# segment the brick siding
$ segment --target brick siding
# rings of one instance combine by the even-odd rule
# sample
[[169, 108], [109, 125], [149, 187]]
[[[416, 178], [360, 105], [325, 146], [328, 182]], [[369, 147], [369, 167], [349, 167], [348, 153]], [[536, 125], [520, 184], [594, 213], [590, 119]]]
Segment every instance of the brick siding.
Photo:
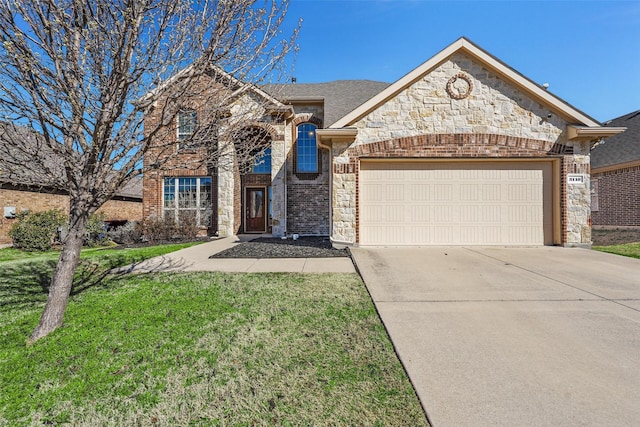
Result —
[[287, 203], [288, 219], [287, 217], [288, 231], [290, 234], [294, 233], [302, 235], [329, 235], [329, 187], [328, 183], [313, 183], [311, 184], [289, 184], [287, 188]]
[[592, 211], [592, 220], [594, 225], [636, 226], [640, 226], [640, 165], [632, 167], [599, 173], [592, 174], [592, 180], [597, 181], [597, 185], [598, 209]]
[[[24, 210], [30, 210], [34, 212], [39, 212], [54, 209], [62, 210], [67, 215], [69, 211], [69, 196], [62, 194], [54, 194], [32, 191], [4, 189], [0, 189], [0, 207], [2, 216], [0, 218], [0, 244], [10, 244], [11, 240], [9, 236], [10, 229], [17, 220], [5, 218], [3, 214], [5, 206], [15, 207], [18, 213]], [[107, 220], [125, 220], [138, 221], [142, 219], [142, 203], [140, 202], [125, 200], [110, 200], [101, 207], [98, 212], [103, 212], [107, 215]]]

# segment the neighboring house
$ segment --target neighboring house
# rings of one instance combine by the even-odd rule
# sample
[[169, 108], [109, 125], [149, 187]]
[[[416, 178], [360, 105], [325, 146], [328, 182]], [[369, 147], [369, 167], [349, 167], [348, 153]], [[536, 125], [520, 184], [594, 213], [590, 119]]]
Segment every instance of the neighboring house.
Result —
[[640, 227], [640, 111], [636, 111], [605, 123], [606, 126], [621, 127], [628, 128], [625, 132], [608, 138], [594, 148], [591, 153], [592, 218], [594, 226], [629, 226]]
[[[12, 242], [8, 232], [16, 221], [15, 214], [27, 210], [35, 212], [57, 209], [69, 214], [69, 195], [42, 187], [31, 187], [9, 184], [2, 181], [0, 175], [0, 208], [3, 214], [0, 218], [0, 244], [7, 244]], [[104, 213], [107, 222], [114, 225], [120, 225], [130, 221], [140, 221], [142, 217], [142, 178], [136, 178], [116, 194], [113, 199], [105, 203], [98, 211]]]
[[[393, 84], [368, 81], [342, 81], [314, 84], [289, 84], [277, 92], [274, 87], [253, 88], [252, 97], [245, 92], [235, 100], [229, 114], [259, 99], [268, 101], [260, 119], [246, 125], [265, 138], [268, 149], [252, 170], [242, 172], [230, 161], [220, 162], [216, 170], [167, 167], [144, 177], [144, 216], [187, 218], [189, 213], [207, 233], [228, 236], [239, 233], [271, 233], [276, 236], [305, 235], [328, 235], [337, 244], [364, 245], [547, 245], [587, 246], [591, 244], [589, 173], [591, 144], [625, 129], [606, 127], [552, 94], [463, 37]], [[156, 141], [165, 146], [175, 140], [198, 115], [197, 108], [178, 115], [170, 140]], [[175, 144], [171, 156], [176, 161], [204, 156], [204, 150]], [[158, 118], [152, 114], [146, 120], [157, 122]], [[234, 152], [227, 152], [228, 159], [233, 159]]]
[[[28, 210], [36, 212], [54, 209], [60, 210], [68, 214], [69, 210], [69, 197], [65, 192], [53, 189], [45, 184], [49, 179], [39, 175], [39, 170], [48, 171], [55, 170], [56, 166], [41, 153], [47, 151], [38, 146], [33, 138], [35, 134], [24, 129], [20, 129], [24, 137], [21, 142], [25, 145], [27, 154], [33, 152], [29, 159], [21, 159], [25, 164], [24, 168], [7, 167], [5, 162], [14, 157], [7, 154], [11, 150], [10, 143], [0, 137], [0, 244], [8, 244], [12, 242], [8, 232], [16, 221], [16, 214]], [[140, 221], [142, 217], [142, 178], [135, 178], [117, 193], [114, 198], [103, 205], [98, 211], [104, 213], [107, 221], [115, 225], [122, 224], [128, 221]], [[0, 129], [4, 132], [8, 127], [0, 124]], [[34, 147], [31, 150], [29, 144]], [[42, 185], [36, 184], [40, 181]]]

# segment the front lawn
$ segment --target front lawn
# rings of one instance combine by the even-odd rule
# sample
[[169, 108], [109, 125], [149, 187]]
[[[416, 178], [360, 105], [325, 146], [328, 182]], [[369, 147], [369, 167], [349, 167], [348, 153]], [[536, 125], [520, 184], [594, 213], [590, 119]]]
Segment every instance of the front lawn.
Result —
[[115, 266], [126, 255], [90, 256], [95, 277], [80, 274], [62, 328], [29, 347], [24, 342], [37, 323], [46, 297], [46, 279], [53, 259], [0, 262], [0, 394], [0, 424], [153, 425], [427, 425], [426, 419], [360, 278], [354, 274], [279, 274], [172, 273], [113, 277], [99, 274], [106, 267]]
[[636, 258], [640, 258], [640, 241], [635, 243], [631, 243], [614, 245], [606, 246], [593, 246], [593, 249], [604, 252]]

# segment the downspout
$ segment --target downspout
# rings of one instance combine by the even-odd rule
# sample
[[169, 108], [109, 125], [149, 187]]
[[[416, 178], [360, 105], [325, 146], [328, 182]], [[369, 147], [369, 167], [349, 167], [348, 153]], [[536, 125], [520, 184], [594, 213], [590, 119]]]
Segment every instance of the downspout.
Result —
[[[287, 200], [288, 185], [287, 170], [287, 155], [285, 158], [283, 165], [283, 170], [284, 192], [283, 190], [284, 196], [284, 204], [283, 208], [284, 214], [284, 221], [285, 227], [284, 225], [283, 235], [285, 239], [288, 234], [288, 223]], [[286, 142], [283, 144], [286, 147]], [[286, 149], [285, 147], [285, 153]]]

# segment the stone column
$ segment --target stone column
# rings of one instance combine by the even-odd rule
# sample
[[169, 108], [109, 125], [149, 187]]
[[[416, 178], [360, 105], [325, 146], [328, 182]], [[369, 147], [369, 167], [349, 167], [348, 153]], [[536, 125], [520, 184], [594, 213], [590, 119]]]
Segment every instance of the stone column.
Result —
[[285, 236], [286, 230], [286, 156], [287, 152], [286, 148], [285, 139], [272, 141], [271, 159], [272, 165], [271, 173], [272, 197], [272, 235], [280, 237]]
[[235, 151], [232, 143], [220, 140], [219, 145], [220, 154], [218, 168], [218, 232], [220, 237], [228, 237], [234, 235], [234, 185], [235, 175], [234, 170], [235, 158]]
[[331, 174], [333, 172], [332, 189], [332, 224], [330, 224], [330, 233], [333, 241], [356, 244], [356, 173], [345, 173], [349, 168], [349, 158], [346, 152], [350, 144], [344, 143], [334, 143], [332, 148], [333, 150], [333, 162]]
[[566, 186], [567, 190], [566, 203], [566, 225], [567, 235], [565, 246], [587, 247], [591, 247], [591, 224], [590, 217], [591, 213], [590, 206], [591, 199], [590, 190], [590, 178], [589, 174], [590, 166], [590, 154], [589, 156], [590, 143], [574, 143], [574, 155], [565, 157], [565, 165], [567, 168], [567, 175], [577, 174], [582, 176], [583, 182], [577, 183], [572, 183], [567, 181]]

